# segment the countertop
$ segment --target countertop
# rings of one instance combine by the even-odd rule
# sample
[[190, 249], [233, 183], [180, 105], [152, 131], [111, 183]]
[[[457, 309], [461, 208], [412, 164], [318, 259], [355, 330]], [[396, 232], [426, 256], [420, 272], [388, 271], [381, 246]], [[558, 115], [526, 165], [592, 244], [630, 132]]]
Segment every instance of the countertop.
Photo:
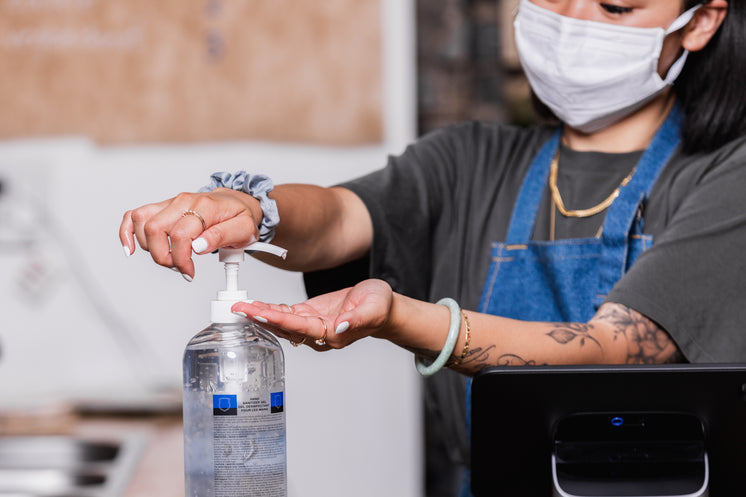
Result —
[[184, 497], [183, 448], [182, 423], [181, 414], [168, 415], [124, 416], [83, 416], [77, 421], [74, 434], [84, 437], [107, 439], [125, 438], [135, 436], [143, 441], [142, 453], [135, 467], [130, 481], [122, 497]]
[[63, 436], [95, 441], [122, 443], [127, 444], [129, 478], [121, 480], [122, 484], [117, 487], [124, 489], [120, 497], [184, 497], [182, 416], [180, 411], [174, 408], [159, 412], [143, 412], [131, 411], [83, 413], [68, 406], [53, 406], [48, 408], [12, 410], [3, 410], [0, 414], [0, 436]]

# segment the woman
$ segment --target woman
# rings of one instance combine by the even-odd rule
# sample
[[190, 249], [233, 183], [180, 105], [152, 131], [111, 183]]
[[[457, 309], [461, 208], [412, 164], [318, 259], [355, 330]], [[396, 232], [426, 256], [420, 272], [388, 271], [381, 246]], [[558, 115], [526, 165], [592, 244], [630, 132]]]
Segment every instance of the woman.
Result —
[[[733, 304], [746, 294], [744, 251], [746, 247], [746, 212], [740, 200], [746, 184], [746, 147], [742, 83], [746, 78], [743, 0], [717, 0], [684, 6], [677, 0], [522, 0], [515, 23], [518, 52], [537, 98], [562, 124], [523, 129], [479, 122], [452, 126], [424, 137], [380, 171], [341, 186], [280, 185], [273, 189], [257, 177], [214, 175], [212, 192], [188, 194], [126, 212], [119, 234], [128, 256], [135, 250], [135, 239], [161, 265], [176, 268], [189, 280], [195, 275], [191, 256], [225, 246], [242, 247], [261, 238], [268, 241], [276, 224], [274, 243], [290, 250], [282, 267], [306, 272], [331, 268], [369, 257], [368, 279], [346, 289], [324, 294], [292, 306], [256, 302], [233, 307], [294, 343], [320, 349], [341, 348], [370, 335], [416, 352], [421, 372], [430, 374], [443, 365], [469, 376], [489, 365], [507, 364], [656, 363], [683, 361], [738, 361], [746, 358], [746, 341], [739, 327], [746, 321], [746, 306]], [[446, 296], [455, 299], [465, 311], [449, 302], [433, 304]]]

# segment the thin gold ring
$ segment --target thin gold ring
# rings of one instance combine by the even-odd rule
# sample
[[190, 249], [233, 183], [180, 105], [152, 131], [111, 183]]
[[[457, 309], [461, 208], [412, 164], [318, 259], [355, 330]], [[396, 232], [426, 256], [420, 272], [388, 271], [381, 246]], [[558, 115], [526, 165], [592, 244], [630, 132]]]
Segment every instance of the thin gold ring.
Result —
[[304, 338], [298, 342], [295, 342], [291, 339], [289, 339], [290, 344], [294, 347], [297, 347], [305, 343], [306, 339], [306, 337], [302, 337]]
[[203, 231], [207, 230], [206, 229], [206, 224], [204, 219], [200, 214], [193, 210], [189, 209], [190, 210], [187, 210], [182, 213], [182, 217], [185, 217], [189, 215], [193, 215], [194, 216], [201, 222]]
[[324, 329], [324, 332], [322, 337], [318, 339], [315, 340], [315, 343], [320, 346], [322, 346], [326, 345], [327, 331], [328, 333], [327, 325], [325, 321], [322, 317], [318, 316], [317, 316], [321, 321], [323, 325]]

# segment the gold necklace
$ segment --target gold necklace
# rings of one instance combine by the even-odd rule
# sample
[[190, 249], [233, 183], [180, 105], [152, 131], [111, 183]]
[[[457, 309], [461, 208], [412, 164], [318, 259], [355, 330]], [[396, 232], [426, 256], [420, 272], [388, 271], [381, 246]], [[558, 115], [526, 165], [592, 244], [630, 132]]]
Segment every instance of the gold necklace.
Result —
[[636, 169], [636, 167], [624, 178], [620, 184], [608, 197], [598, 204], [587, 209], [569, 210], [565, 208], [561, 195], [557, 186], [558, 163], [559, 155], [559, 146], [551, 164], [549, 182], [553, 202], [561, 214], [566, 217], [573, 217], [580, 218], [589, 217], [599, 213], [608, 208], [618, 196], [621, 188], [629, 183]]

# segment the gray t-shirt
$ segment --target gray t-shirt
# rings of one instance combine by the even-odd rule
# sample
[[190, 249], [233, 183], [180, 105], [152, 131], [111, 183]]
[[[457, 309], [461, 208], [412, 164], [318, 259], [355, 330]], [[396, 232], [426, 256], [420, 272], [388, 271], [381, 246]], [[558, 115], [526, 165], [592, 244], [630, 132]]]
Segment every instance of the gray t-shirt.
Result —
[[[477, 309], [490, 261], [492, 241], [504, 241], [519, 188], [532, 160], [554, 130], [546, 128], [522, 128], [473, 122], [447, 127], [427, 135], [397, 157], [390, 157], [386, 168], [345, 184], [365, 202], [374, 224], [374, 241], [369, 257], [334, 270], [305, 274], [309, 295], [329, 291], [372, 277], [386, 279], [398, 293], [433, 302], [445, 296], [454, 297], [465, 309]], [[746, 138], [734, 141], [713, 153], [690, 156], [675, 155], [660, 175], [643, 212], [644, 232], [653, 235], [653, 246], [643, 253], [606, 299], [629, 306], [654, 320], [667, 330], [690, 362], [746, 362], [746, 227]], [[428, 449], [428, 472], [455, 478], [468, 461], [463, 377], [446, 369], [424, 382]], [[557, 184], [567, 209], [580, 209], [593, 206], [608, 196], [636, 164], [643, 152], [619, 154], [580, 152], [561, 147]], [[585, 219], [556, 217], [555, 238], [576, 238], [596, 236], [606, 212]], [[547, 186], [536, 222], [533, 239], [548, 239], [551, 202]]]
[[[356, 193], [366, 205], [373, 221], [374, 235], [368, 274], [360, 276], [387, 280], [397, 292], [432, 302], [446, 296], [454, 298], [466, 309], [477, 309], [489, 264], [492, 242], [504, 240], [521, 182], [535, 154], [554, 130], [538, 127], [525, 129], [496, 124], [473, 122], [446, 127], [420, 139], [399, 156], [390, 158], [385, 168], [342, 185]], [[642, 255], [608, 295], [608, 299], [639, 311], [667, 330], [690, 362], [746, 361], [746, 247], [746, 209], [742, 200], [746, 191], [746, 139], [739, 139], [712, 153], [689, 156], [675, 155], [661, 174], [643, 211], [645, 233], [653, 235], [654, 245]], [[642, 152], [622, 154], [579, 152], [561, 147], [558, 186], [567, 209], [582, 209], [593, 205], [607, 197], [635, 165]], [[585, 219], [557, 217], [556, 238], [594, 237], [603, 220], [604, 213]], [[550, 204], [547, 188], [534, 231], [534, 239], [547, 239]]]

